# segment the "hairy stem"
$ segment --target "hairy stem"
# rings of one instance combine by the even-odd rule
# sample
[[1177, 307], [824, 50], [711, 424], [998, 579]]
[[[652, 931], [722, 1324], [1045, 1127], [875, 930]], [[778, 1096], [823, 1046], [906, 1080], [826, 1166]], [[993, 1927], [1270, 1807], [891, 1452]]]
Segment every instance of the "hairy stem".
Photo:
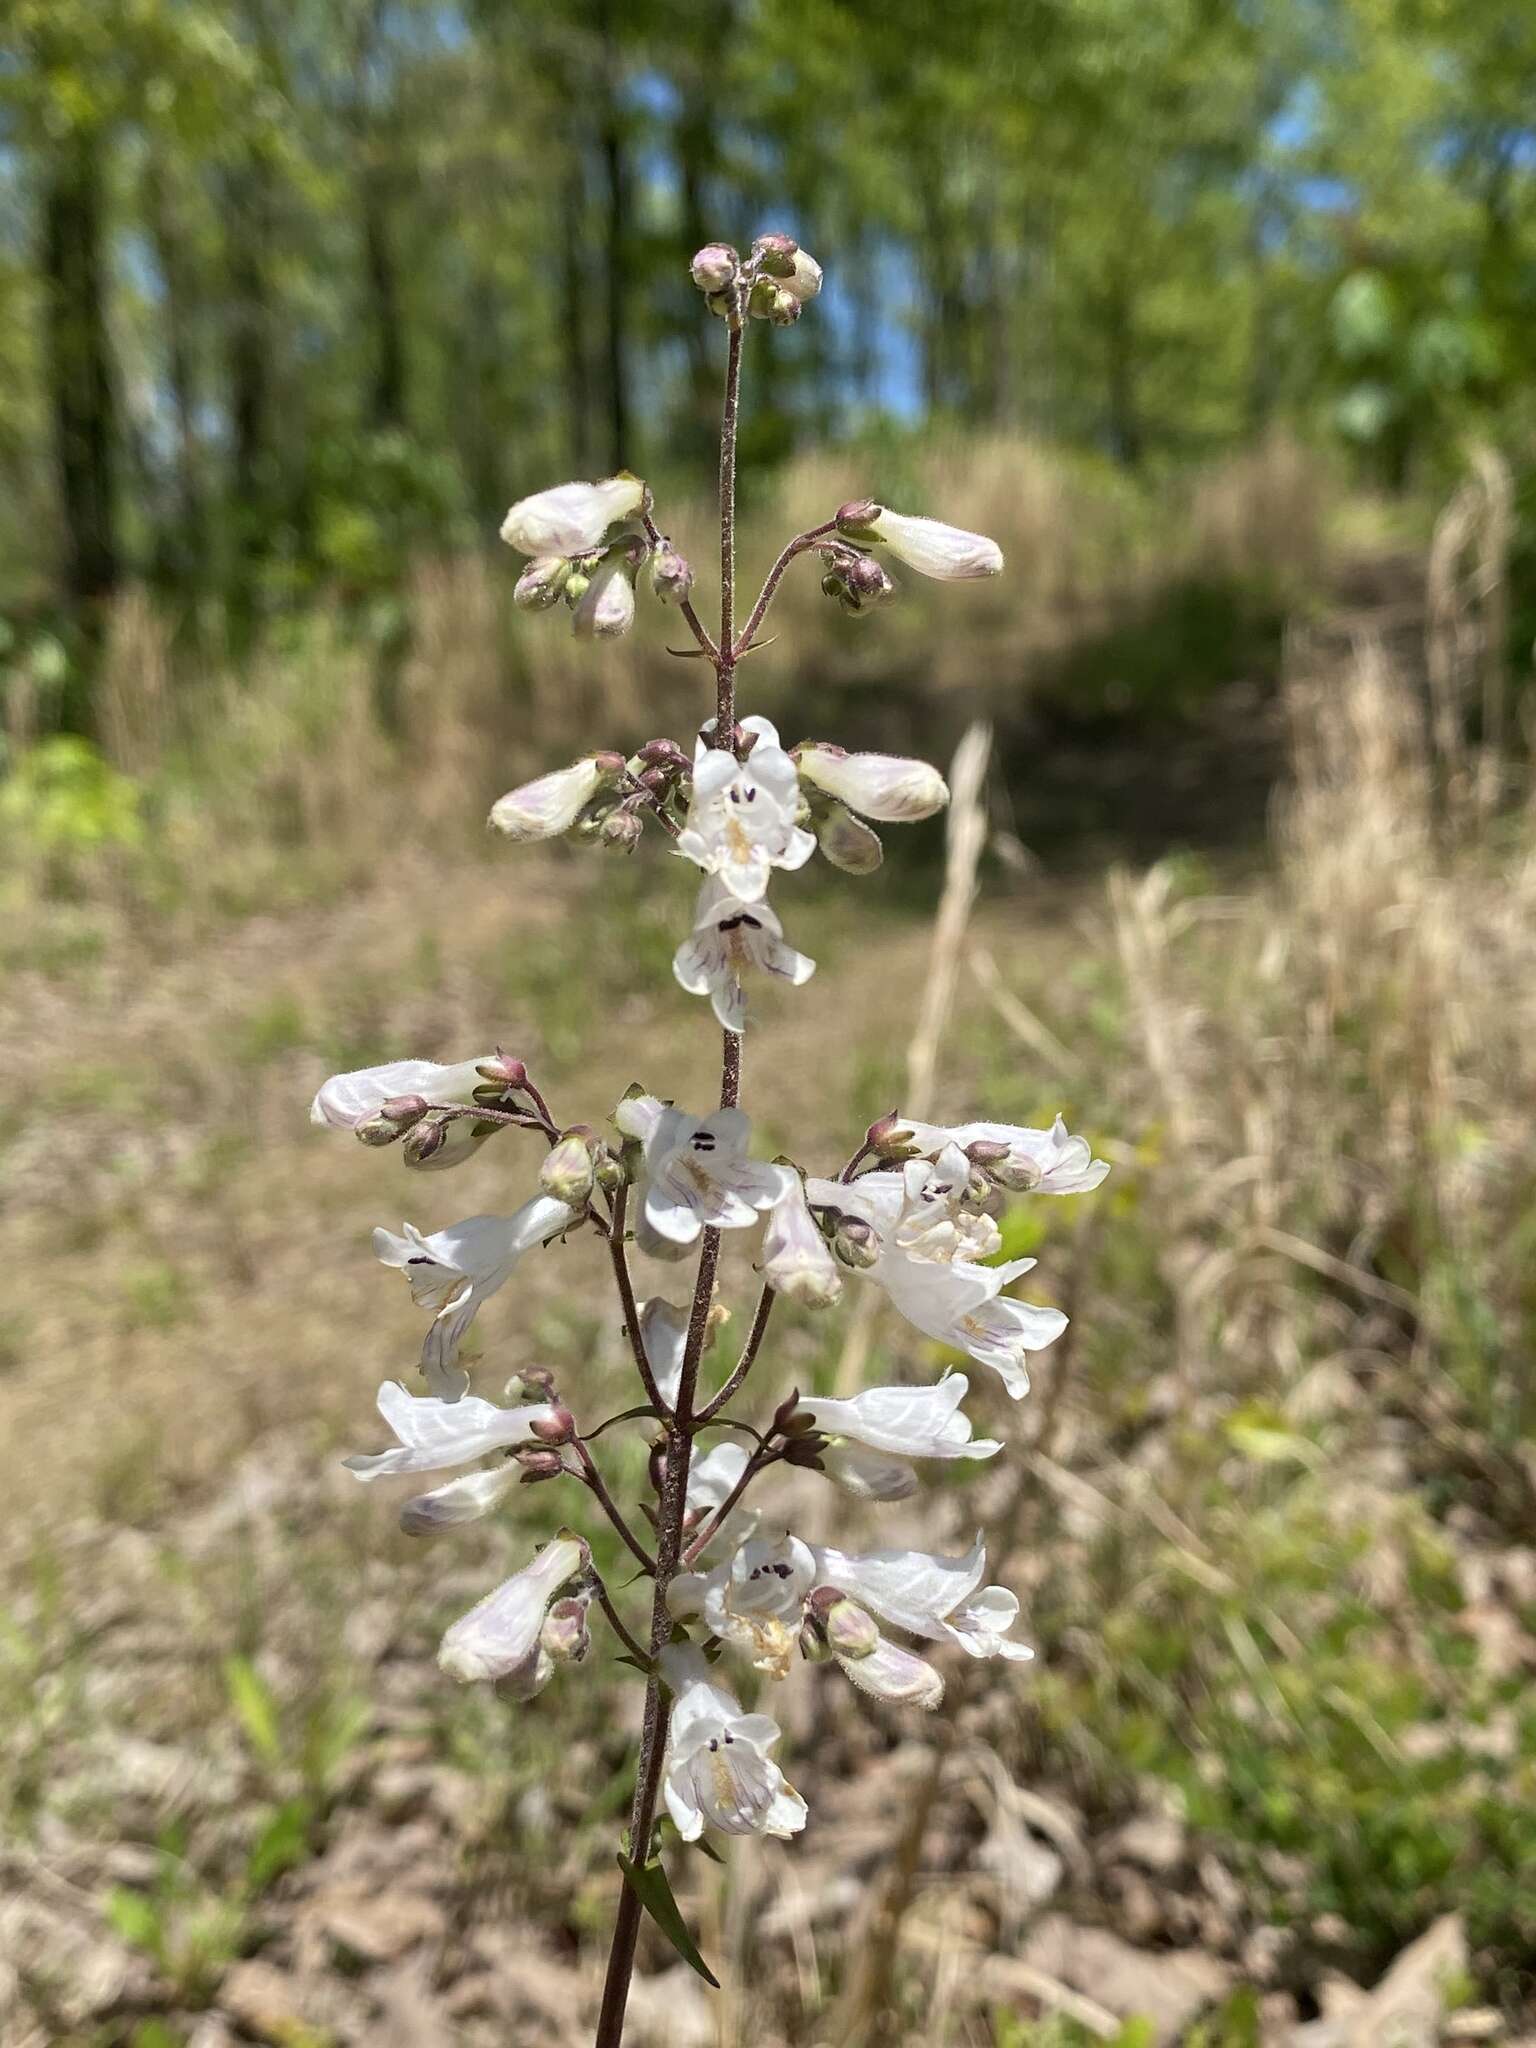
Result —
[[[689, 599], [684, 598], [679, 605], [679, 610], [703, 653], [712, 661], [716, 659], [718, 650]], [[644, 514], [644, 530], [652, 548], [660, 546], [663, 537], [652, 515], [648, 512]]]
[[751, 649], [784, 573], [794, 560], [836, 529], [836, 521], [832, 520], [798, 534], [788, 542], [770, 570], [762, 590], [733, 651], [734, 657], [738, 659]]
[[753, 1366], [762, 1342], [775, 1298], [774, 1290], [766, 1284], [761, 1292], [755, 1316], [739, 1361], [727, 1380], [699, 1414], [701, 1424], [713, 1419], [737, 1392]]
[[[720, 1247], [720, 1231], [705, 1229], [671, 1429], [668, 1434], [659, 1500], [650, 1650], [654, 1659], [666, 1644], [672, 1628], [666, 1593], [682, 1557], [688, 1473], [695, 1430], [694, 1393], [707, 1335]], [[717, 681], [715, 746], [732, 747], [736, 722], [734, 628], [736, 451], [745, 299], [744, 290], [730, 324], [720, 452], [721, 617], [718, 647], [713, 652]], [[665, 1759], [670, 1709], [659, 1675], [653, 1674], [647, 1683], [640, 1753], [627, 1842], [631, 1862], [647, 1861]], [[594, 2048], [620, 2048], [642, 1907], [632, 1887], [626, 1883], [620, 1896]], [[740, 1094], [740, 1038], [723, 1033], [720, 1105], [734, 1108]]]
[[626, 1332], [634, 1360], [649, 1399], [662, 1416], [666, 1416], [670, 1409], [662, 1396], [644, 1345], [640, 1316], [633, 1288], [625, 1244], [625, 1224], [628, 1196], [628, 1186], [623, 1186], [614, 1194], [608, 1240], [616, 1284], [622, 1307]]

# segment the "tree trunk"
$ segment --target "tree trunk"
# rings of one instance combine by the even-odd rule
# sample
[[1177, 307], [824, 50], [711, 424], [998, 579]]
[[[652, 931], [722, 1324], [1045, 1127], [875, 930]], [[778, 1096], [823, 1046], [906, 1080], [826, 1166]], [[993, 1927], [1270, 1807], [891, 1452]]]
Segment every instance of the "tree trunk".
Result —
[[230, 433], [229, 510], [233, 553], [232, 580], [237, 601], [247, 597], [250, 572], [265, 550], [267, 515], [270, 508], [271, 344], [270, 295], [266, 258], [270, 200], [268, 168], [258, 149], [252, 148], [226, 185], [227, 287], [230, 311], [227, 366]]
[[184, 223], [162, 166], [151, 157], [146, 168], [145, 201], [161, 280], [167, 379], [176, 423], [174, 510], [159, 551], [166, 570], [178, 584], [201, 585], [208, 554], [208, 534], [202, 487], [202, 468], [197, 423], [196, 371], [189, 316], [193, 294], [184, 245]]
[[400, 283], [382, 179], [375, 167], [367, 166], [362, 175], [362, 232], [368, 316], [374, 339], [375, 351], [369, 409], [370, 424], [381, 431], [405, 425], [405, 364]]
[[105, 300], [105, 181], [102, 137], [86, 129], [74, 129], [63, 137], [48, 158], [43, 205], [42, 265], [46, 291], [46, 329], [50, 411], [64, 533], [63, 585], [69, 600], [83, 605], [110, 595], [120, 575], [115, 496], [118, 425]]

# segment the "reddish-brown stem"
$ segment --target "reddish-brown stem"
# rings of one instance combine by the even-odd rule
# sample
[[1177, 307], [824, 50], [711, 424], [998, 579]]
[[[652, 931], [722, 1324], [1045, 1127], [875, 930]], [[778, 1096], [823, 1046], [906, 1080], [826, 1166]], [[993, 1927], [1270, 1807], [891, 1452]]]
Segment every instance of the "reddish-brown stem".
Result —
[[700, 1412], [698, 1419], [701, 1424], [713, 1419], [739, 1389], [750, 1371], [760, 1348], [775, 1298], [774, 1290], [766, 1284], [761, 1292], [753, 1322], [740, 1358], [728, 1379]]
[[759, 1448], [751, 1454], [740, 1478], [707, 1524], [691, 1541], [683, 1554], [682, 1563], [690, 1567], [722, 1528], [754, 1478], [769, 1465], [780, 1461], [783, 1451]]
[[581, 1465], [581, 1476], [600, 1504], [613, 1527], [646, 1573], [653, 1576], [657, 1573], [657, 1563], [636, 1537], [613, 1499], [599, 1470], [582, 1440], [577, 1437], [572, 1446]]
[[733, 650], [733, 658], [740, 659], [752, 646], [783, 576], [792, 562], [826, 536], [836, 531], [837, 522], [832, 520], [798, 534], [787, 543], [770, 570], [754, 607]]
[[629, 1189], [625, 1185], [614, 1194], [608, 1240], [616, 1283], [623, 1311], [625, 1327], [634, 1360], [648, 1396], [660, 1415], [665, 1417], [670, 1411], [661, 1393], [645, 1348], [640, 1316], [629, 1271], [624, 1233]]
[[[657, 1657], [672, 1632], [666, 1592], [680, 1562], [692, 1439], [695, 1430], [694, 1393], [708, 1331], [720, 1246], [719, 1230], [705, 1229], [673, 1417], [663, 1467], [657, 1517], [657, 1543], [650, 1654]], [[711, 650], [717, 673], [715, 746], [733, 747], [736, 716], [734, 676], [735, 476], [743, 326], [751, 278], [749, 271], [730, 322], [720, 455], [721, 615], [719, 645]], [[630, 1861], [642, 1864], [648, 1856], [665, 1760], [670, 1708], [659, 1674], [653, 1673], [647, 1684], [639, 1761], [628, 1838]], [[620, 1896], [594, 2048], [620, 2048], [640, 1920], [640, 1901], [627, 1883]], [[728, 1032], [723, 1035], [720, 1106], [735, 1107], [740, 1093], [740, 1039]]]
[[588, 1559], [587, 1581], [610, 1624], [630, 1655], [643, 1665], [648, 1661], [647, 1652], [625, 1624], [614, 1603], [604, 1580]]
[[[717, 658], [718, 650], [690, 600], [685, 598], [680, 602], [679, 609], [704, 655], [713, 661]], [[644, 529], [653, 549], [662, 543], [663, 537], [652, 516], [648, 511], [644, 516]]]

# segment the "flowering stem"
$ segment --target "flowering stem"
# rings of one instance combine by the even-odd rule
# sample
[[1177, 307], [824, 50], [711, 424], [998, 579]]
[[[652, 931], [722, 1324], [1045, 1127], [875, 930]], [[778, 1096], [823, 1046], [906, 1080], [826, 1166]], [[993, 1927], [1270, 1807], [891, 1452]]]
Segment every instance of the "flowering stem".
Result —
[[644, 1343], [639, 1314], [628, 1264], [624, 1233], [628, 1194], [628, 1186], [621, 1186], [614, 1196], [608, 1238], [616, 1283], [622, 1306], [626, 1332], [635, 1362], [648, 1396], [660, 1415], [665, 1418], [670, 1411], [659, 1389]]
[[718, 1534], [754, 1478], [768, 1466], [782, 1460], [783, 1450], [760, 1447], [750, 1455], [740, 1478], [707, 1524], [691, 1541], [682, 1558], [683, 1565], [691, 1565]]
[[572, 1439], [572, 1446], [580, 1462], [582, 1478], [600, 1504], [614, 1528], [646, 1573], [655, 1576], [657, 1563], [636, 1537], [614, 1501], [598, 1468], [580, 1437]]
[[592, 1565], [589, 1557], [587, 1567], [587, 1581], [610, 1624], [630, 1655], [643, 1666], [648, 1663], [647, 1652], [624, 1622], [615, 1605], [604, 1580]]
[[[716, 660], [718, 652], [716, 646], [689, 599], [685, 598], [680, 603], [679, 609], [704, 654], [712, 661]], [[643, 519], [645, 533], [653, 549], [662, 543], [663, 537], [651, 514], [646, 512]]]
[[700, 1412], [699, 1423], [705, 1423], [715, 1417], [739, 1389], [750, 1371], [760, 1348], [775, 1298], [775, 1291], [765, 1284], [760, 1295], [755, 1316], [741, 1357], [726, 1382]]
[[[655, 1658], [670, 1638], [672, 1622], [667, 1602], [668, 1586], [681, 1561], [692, 1438], [699, 1424], [694, 1415], [694, 1393], [707, 1335], [720, 1249], [720, 1231], [704, 1229], [698, 1272], [660, 1486], [650, 1655]], [[718, 646], [711, 650], [717, 677], [715, 746], [733, 748], [736, 722], [734, 622], [736, 453], [745, 299], [744, 293], [730, 318], [720, 454], [721, 614]], [[666, 1751], [671, 1706], [655, 1671], [647, 1684], [640, 1753], [628, 1838], [629, 1860], [642, 1865], [648, 1858]], [[594, 2048], [620, 2048], [641, 1912], [639, 1897], [627, 1882], [620, 1895]], [[722, 1046], [720, 1107], [736, 1107], [740, 1091], [740, 1038], [725, 1031]]]
[[733, 651], [734, 657], [739, 659], [751, 648], [784, 573], [797, 556], [813, 547], [817, 541], [836, 530], [836, 521], [832, 520], [798, 534], [788, 542], [770, 570], [762, 590]]

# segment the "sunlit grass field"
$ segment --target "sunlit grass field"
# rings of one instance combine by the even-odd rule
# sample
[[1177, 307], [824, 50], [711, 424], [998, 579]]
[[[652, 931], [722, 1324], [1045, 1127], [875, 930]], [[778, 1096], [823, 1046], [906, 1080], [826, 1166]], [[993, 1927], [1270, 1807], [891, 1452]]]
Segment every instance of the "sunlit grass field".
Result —
[[[938, 1066], [936, 1111], [1045, 1123], [1059, 1109], [1115, 1167], [1095, 1197], [1010, 1208], [1006, 1249], [1040, 1259], [1023, 1290], [1074, 1317], [1020, 1409], [976, 1372], [976, 1427], [1010, 1442], [978, 1487], [863, 1514], [859, 1540], [962, 1546], [979, 1511], [999, 1578], [1020, 1590], [1036, 1664], [958, 1671], [939, 1717], [903, 1717], [808, 1667], [774, 1701], [812, 1824], [799, 1843], [734, 1845], [724, 1866], [676, 1850], [675, 1888], [725, 1989], [709, 1993], [660, 1941], [643, 1949], [635, 2040], [728, 2048], [936, 2042], [951, 2048], [1274, 2048], [1392, 2041], [1367, 1995], [1420, 1936], [1421, 2040], [1518, 2040], [1536, 2026], [1536, 1502], [1530, 1349], [1536, 1318], [1536, 853], [1524, 760], [1471, 749], [1425, 705], [1482, 701], [1488, 646], [1420, 605], [1339, 616], [1385, 541], [1293, 452], [1270, 450], [1184, 494], [1176, 524], [1024, 449], [950, 462], [953, 515], [999, 533], [1017, 570], [960, 618], [922, 603], [836, 629], [797, 588], [761, 661], [761, 700], [786, 726], [947, 751], [974, 714], [994, 722], [989, 847]], [[486, 803], [533, 764], [691, 728], [697, 671], [649, 643], [579, 666], [558, 619], [509, 623], [499, 564], [425, 566], [394, 620], [310, 619], [237, 666], [134, 599], [116, 617], [99, 751], [14, 716], [4, 834], [0, 1252], [12, 1284], [0, 1345], [6, 1507], [0, 1545], [0, 2039], [75, 2048], [582, 2043], [590, 2034], [640, 1687], [598, 1655], [523, 1709], [450, 1685], [432, 1662], [437, 1633], [559, 1516], [578, 1523], [617, 1582], [612, 1538], [557, 1489], [520, 1492], [501, 1521], [423, 1544], [338, 1465], [379, 1442], [374, 1390], [412, 1367], [421, 1331], [403, 1286], [370, 1257], [368, 1231], [511, 1207], [531, 1189], [536, 1160], [513, 1133], [450, 1176], [418, 1175], [305, 1119], [320, 1078], [372, 1059], [517, 1051], [565, 1120], [602, 1123], [630, 1081], [693, 1103], [712, 1087], [714, 1027], [670, 980], [690, 876], [667, 852], [488, 845]], [[791, 877], [778, 896], [793, 941], [821, 964], [807, 990], [766, 995], [747, 1047], [747, 1093], [763, 1146], [825, 1171], [904, 1093], [943, 869], [941, 823], [904, 832], [875, 878]], [[623, 1404], [624, 1351], [595, 1245], [530, 1258], [477, 1325], [482, 1385], [545, 1364], [584, 1420]], [[786, 1315], [761, 1401], [846, 1383], [852, 1286], [838, 1311]], [[864, 1374], [932, 1376], [948, 1360], [903, 1324], [876, 1321]], [[786, 485], [785, 521], [848, 491], [804, 468]], [[811, 1474], [786, 1491], [809, 1527], [830, 1513]], [[635, 1481], [645, 1445], [616, 1430], [602, 1448]], [[744, 1255], [724, 1282], [739, 1327], [753, 1284]], [[1059, 756], [1124, 768], [1061, 786]]]

